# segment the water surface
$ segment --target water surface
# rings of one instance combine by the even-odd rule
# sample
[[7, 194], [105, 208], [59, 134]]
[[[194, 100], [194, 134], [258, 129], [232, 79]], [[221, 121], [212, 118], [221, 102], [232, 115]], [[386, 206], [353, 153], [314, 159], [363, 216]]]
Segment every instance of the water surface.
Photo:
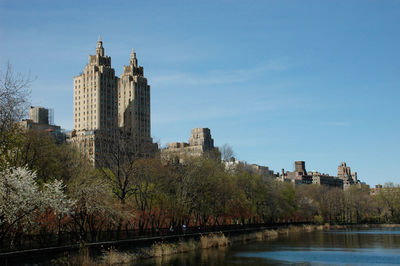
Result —
[[205, 250], [141, 261], [138, 265], [214, 265], [218, 266], [223, 265], [335, 265], [400, 265], [400, 228], [374, 228], [372, 229], [336, 230], [324, 231], [319, 231], [307, 233], [299, 233], [269, 241], [241, 243], [232, 245], [231, 247]]

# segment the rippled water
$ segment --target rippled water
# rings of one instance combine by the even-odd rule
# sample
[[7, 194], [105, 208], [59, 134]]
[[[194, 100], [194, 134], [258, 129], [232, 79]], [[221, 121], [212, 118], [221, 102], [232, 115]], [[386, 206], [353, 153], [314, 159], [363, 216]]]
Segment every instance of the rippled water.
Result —
[[161, 258], [142, 261], [139, 265], [245, 265], [348, 265], [400, 265], [400, 228], [374, 228], [376, 229], [348, 230], [339, 230], [321, 231], [295, 234], [287, 237], [281, 237], [276, 240], [257, 242], [251, 242], [244, 244], [235, 244], [228, 248], [211, 249], [165, 257]]

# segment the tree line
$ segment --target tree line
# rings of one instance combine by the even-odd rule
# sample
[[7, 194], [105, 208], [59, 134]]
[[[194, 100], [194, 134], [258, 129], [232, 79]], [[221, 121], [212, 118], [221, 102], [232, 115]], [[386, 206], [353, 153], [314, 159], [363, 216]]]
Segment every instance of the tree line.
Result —
[[240, 164], [235, 169], [227, 169], [223, 161], [207, 157], [187, 158], [183, 164], [165, 162], [157, 155], [151, 158], [133, 157], [129, 160], [125, 159], [118, 164], [101, 163], [95, 169], [87, 159], [70, 145], [57, 145], [52, 137], [43, 132], [19, 129], [17, 122], [23, 117], [29, 95], [27, 88], [29, 80], [14, 74], [9, 66], [0, 77], [0, 242], [2, 250], [23, 248], [27, 240], [34, 238], [43, 243], [62, 244], [65, 235], [72, 235], [74, 241], [86, 242], [103, 240], [106, 234], [116, 239], [133, 231], [143, 234], [150, 232], [156, 234], [163, 230], [179, 230], [184, 226], [204, 229], [215, 226], [232, 225], [266, 224], [302, 221], [308, 222], [345, 224], [354, 223], [398, 223], [400, 219], [400, 185], [387, 184], [375, 196], [371, 196], [367, 186], [353, 186], [347, 190], [317, 185], [305, 185], [295, 186], [291, 183], [283, 183], [271, 177], [263, 176]]

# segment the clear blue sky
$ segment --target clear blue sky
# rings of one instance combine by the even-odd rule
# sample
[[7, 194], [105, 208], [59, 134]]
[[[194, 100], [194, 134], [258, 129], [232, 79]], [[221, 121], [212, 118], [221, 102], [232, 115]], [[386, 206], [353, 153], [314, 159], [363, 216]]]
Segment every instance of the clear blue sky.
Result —
[[227, 143], [233, 147], [239, 159], [268, 166], [277, 172], [282, 168], [292, 170], [294, 160], [305, 160], [307, 169], [336, 175], [337, 166], [345, 160], [362, 180], [372, 185], [389, 181], [400, 184], [400, 1], [375, 0], [349, 1], [197, 1], [0, 1], [0, 63], [3, 68], [9, 59], [15, 70], [37, 77], [32, 86], [32, 104], [54, 108], [56, 123], [67, 129], [72, 129], [72, 79], [87, 65], [88, 55], [94, 53], [98, 35], [102, 36], [106, 54], [112, 57], [112, 64], [119, 76], [124, 64], [128, 64], [131, 48], [135, 48], [140, 63], [151, 86], [152, 136], [163, 144], [173, 141], [186, 141], [193, 127], [210, 127], [216, 145]]

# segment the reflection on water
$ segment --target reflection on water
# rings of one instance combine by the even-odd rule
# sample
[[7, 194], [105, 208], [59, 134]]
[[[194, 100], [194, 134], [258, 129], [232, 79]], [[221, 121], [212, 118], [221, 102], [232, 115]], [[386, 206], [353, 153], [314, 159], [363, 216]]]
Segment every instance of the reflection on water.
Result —
[[245, 244], [236, 244], [227, 248], [211, 249], [154, 259], [144, 260], [138, 265], [248, 265], [275, 265], [279, 264], [292, 265], [387, 265], [400, 264], [400, 232], [399, 228], [381, 228], [379, 229], [345, 230], [318, 231], [309, 233], [300, 233], [273, 240], [261, 242], [252, 242]]
[[297, 263], [331, 264], [371, 265], [373, 264], [382, 265], [399, 264], [400, 262], [398, 251], [390, 253], [378, 251], [354, 250], [345, 250], [339, 251], [328, 249], [321, 251], [313, 249], [305, 250], [289, 250], [283, 251], [276, 251], [252, 253], [240, 253], [236, 256], [263, 258], [270, 261], [274, 261], [278, 262], [283, 260], [288, 262]]
[[134, 265], [155, 265], [159, 266], [164, 265], [226, 265], [227, 260], [226, 255], [230, 253], [227, 252], [227, 248], [219, 248], [215, 249], [210, 249], [187, 253], [168, 256], [152, 259], [143, 260], [138, 264]]
[[334, 230], [329, 232], [329, 233], [340, 234], [365, 234], [384, 235], [400, 235], [400, 230], [397, 230], [397, 228], [389, 228], [385, 229], [383, 228], [379, 228], [381, 229], [367, 230], [360, 230], [356, 231], [352, 230]]

